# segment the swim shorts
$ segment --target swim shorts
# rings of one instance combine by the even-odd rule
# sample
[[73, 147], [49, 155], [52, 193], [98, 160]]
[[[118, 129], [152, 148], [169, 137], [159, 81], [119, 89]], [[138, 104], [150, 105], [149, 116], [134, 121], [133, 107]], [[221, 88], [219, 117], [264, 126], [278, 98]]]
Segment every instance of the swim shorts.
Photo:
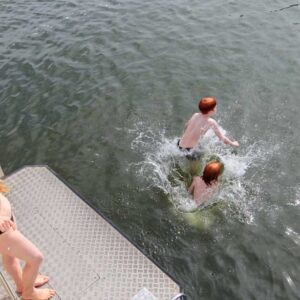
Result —
[[184, 148], [180, 146], [179, 147], [180, 140], [178, 140], [177, 145], [180, 150], [184, 153], [185, 157], [189, 160], [198, 160], [200, 158], [203, 153], [200, 151], [195, 150], [197, 149], [191, 148]]

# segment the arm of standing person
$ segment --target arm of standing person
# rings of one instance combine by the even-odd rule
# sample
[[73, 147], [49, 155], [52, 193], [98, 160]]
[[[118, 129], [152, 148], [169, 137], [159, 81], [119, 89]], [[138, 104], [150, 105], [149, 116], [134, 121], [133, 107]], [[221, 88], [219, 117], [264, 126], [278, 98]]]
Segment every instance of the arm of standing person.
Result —
[[0, 220], [0, 230], [1, 232], [5, 232], [11, 228], [14, 230], [16, 229], [16, 227], [15, 223], [10, 220]]
[[237, 141], [233, 141], [226, 137], [221, 131], [218, 124], [215, 120], [211, 119], [209, 121], [211, 125], [213, 130], [220, 140], [221, 140], [226, 144], [228, 144], [235, 147], [239, 147], [239, 143]]

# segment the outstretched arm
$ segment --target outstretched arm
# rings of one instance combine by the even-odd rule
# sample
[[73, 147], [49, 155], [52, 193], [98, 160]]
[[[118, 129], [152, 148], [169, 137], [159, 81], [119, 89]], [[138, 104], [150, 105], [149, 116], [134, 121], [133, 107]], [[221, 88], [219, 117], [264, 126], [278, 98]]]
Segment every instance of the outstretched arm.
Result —
[[233, 141], [226, 137], [221, 131], [218, 124], [215, 120], [211, 119], [210, 118], [211, 125], [212, 123], [212, 128], [217, 136], [221, 140], [226, 144], [228, 144], [235, 147], [239, 147], [239, 143], [237, 141]]

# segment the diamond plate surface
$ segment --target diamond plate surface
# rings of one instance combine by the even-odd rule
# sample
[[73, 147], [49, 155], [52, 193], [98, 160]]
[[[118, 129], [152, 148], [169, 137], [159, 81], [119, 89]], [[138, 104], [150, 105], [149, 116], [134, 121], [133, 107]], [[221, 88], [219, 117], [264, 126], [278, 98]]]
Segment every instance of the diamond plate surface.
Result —
[[69, 300], [73, 299], [92, 300], [130, 300], [144, 287], [160, 300], [169, 300], [180, 291], [177, 284], [139, 251], [111, 225], [89, 206], [46, 167], [27, 167], [8, 177], [6, 181], [11, 190], [8, 197], [11, 202], [17, 221], [20, 230], [39, 247], [44, 254], [45, 258], [41, 271], [51, 277], [50, 286], [56, 290], [58, 295], [55, 299]]
[[6, 291], [0, 283], [0, 300], [10, 300], [10, 298]]

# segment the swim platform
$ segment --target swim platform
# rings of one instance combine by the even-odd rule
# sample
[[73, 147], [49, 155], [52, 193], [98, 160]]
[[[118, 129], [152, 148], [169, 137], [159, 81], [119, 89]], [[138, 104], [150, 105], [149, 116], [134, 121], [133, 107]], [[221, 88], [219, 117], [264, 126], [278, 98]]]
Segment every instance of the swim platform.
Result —
[[[45, 287], [56, 289], [57, 295], [52, 299], [69, 300], [73, 299], [82, 300], [127, 300], [136, 299], [141, 291], [146, 290], [158, 300], [186, 299], [184, 295], [180, 294], [181, 289], [175, 279], [166, 273], [162, 269], [146, 256], [100, 212], [95, 210], [92, 206], [53, 171], [48, 166], [27, 166], [4, 178], [11, 191], [7, 196], [11, 203], [20, 231], [34, 243], [43, 252], [45, 259], [40, 271], [50, 277], [50, 282]], [[0, 268], [0, 300], [20, 299], [14, 292], [14, 284], [4, 271]]]

